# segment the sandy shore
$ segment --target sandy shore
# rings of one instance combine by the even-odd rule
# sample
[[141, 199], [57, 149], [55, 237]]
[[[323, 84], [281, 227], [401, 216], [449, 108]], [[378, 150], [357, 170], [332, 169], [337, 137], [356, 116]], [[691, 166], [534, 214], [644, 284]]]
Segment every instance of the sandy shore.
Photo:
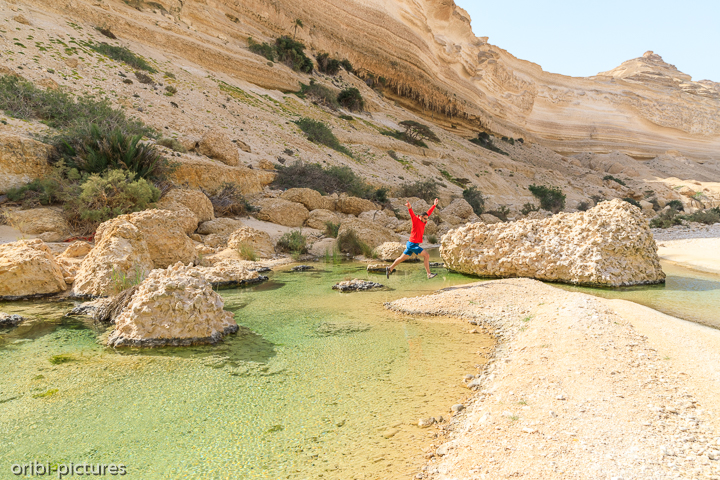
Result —
[[494, 358], [476, 380], [476, 393], [465, 411], [455, 416], [448, 435], [429, 453], [431, 460], [417, 478], [450, 479], [494, 479], [516, 477], [531, 479], [637, 479], [720, 478], [720, 424], [717, 398], [720, 393], [720, 331], [670, 317], [626, 301], [606, 300], [580, 293], [567, 292], [530, 279], [505, 279], [452, 288], [419, 298], [397, 300], [388, 306], [394, 310], [415, 314], [460, 316], [494, 331], [499, 341]]
[[662, 259], [702, 271], [720, 274], [720, 225], [715, 225], [697, 228], [678, 227], [665, 230], [652, 230], [658, 246], [658, 254]]

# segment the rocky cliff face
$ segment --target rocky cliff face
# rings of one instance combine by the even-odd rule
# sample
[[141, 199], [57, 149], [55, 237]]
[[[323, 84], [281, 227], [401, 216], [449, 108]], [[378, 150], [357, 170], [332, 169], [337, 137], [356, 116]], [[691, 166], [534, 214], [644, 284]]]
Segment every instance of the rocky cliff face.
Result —
[[193, 62], [213, 72], [224, 73], [267, 88], [296, 92], [301, 75], [282, 70], [246, 50], [248, 36], [262, 41], [293, 32], [295, 18], [305, 23], [295, 34], [313, 50], [351, 59], [361, 76], [385, 77], [387, 96], [436, 121], [476, 129], [480, 126], [503, 135], [541, 140], [548, 146], [564, 153], [620, 151], [632, 156], [651, 158], [671, 148], [695, 158], [714, 159], [720, 145], [719, 85], [710, 81], [694, 82], [652, 52], [593, 78], [575, 78], [544, 72], [540, 66], [517, 58], [472, 33], [470, 16], [450, 0], [344, 0], [305, 2], [293, 0], [252, 0], [240, 2], [225, 0], [135, 2], [136, 10], [117, 0], [63, 0], [55, 2], [28, 0], [34, 7], [101, 25], [111, 25], [118, 35], [157, 49], [164, 55]]

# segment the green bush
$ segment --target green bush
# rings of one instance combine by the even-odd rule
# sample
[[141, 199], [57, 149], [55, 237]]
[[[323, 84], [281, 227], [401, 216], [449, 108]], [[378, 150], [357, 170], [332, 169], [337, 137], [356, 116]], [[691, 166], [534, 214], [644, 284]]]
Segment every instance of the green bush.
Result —
[[325, 230], [325, 234], [329, 237], [333, 238], [337, 238], [340, 226], [340, 224], [331, 222], [327, 221], [329, 222], [325, 222], [326, 229]]
[[210, 200], [213, 206], [215, 216], [219, 217], [242, 216], [254, 210], [254, 209], [247, 201], [242, 193], [241, 187], [235, 183], [227, 182], [221, 185], [216, 191], [212, 192], [203, 191]]
[[98, 32], [107, 37], [113, 39], [117, 39], [117, 38], [112, 31], [110, 27], [95, 27]]
[[256, 54], [264, 57], [268, 60], [274, 62], [275, 60], [275, 50], [272, 46], [265, 42], [259, 43], [253, 40], [251, 36], [248, 39], [248, 47], [250, 51]]
[[684, 211], [684, 207], [681, 201], [679, 200], [672, 200], [668, 202], [667, 202], [666, 206], [668, 206], [675, 210], [679, 212]]
[[301, 84], [301, 91], [299, 92], [299, 96], [304, 97], [308, 97], [313, 101], [318, 104], [326, 106], [336, 111], [340, 106], [337, 95], [332, 90], [325, 86], [318, 83], [313, 79], [310, 80], [310, 85]]
[[253, 247], [249, 244], [242, 242], [238, 247], [238, 253], [241, 259], [255, 262], [257, 260], [257, 256], [255, 251]]
[[415, 197], [420, 198], [429, 203], [433, 201], [439, 195], [438, 185], [436, 181], [432, 180], [423, 180], [425, 181], [408, 182], [403, 184], [398, 188], [396, 193], [398, 197]]
[[484, 213], [484, 198], [481, 191], [474, 186], [471, 186], [463, 191], [463, 197], [471, 206], [475, 214], [479, 216]]
[[142, 178], [137, 179], [134, 173], [124, 170], [115, 169], [99, 174], [92, 174], [79, 186], [77, 196], [65, 199], [64, 207], [69, 221], [77, 228], [87, 232], [93, 231], [99, 224], [122, 214], [145, 210], [158, 200], [161, 192], [155, 187]]
[[77, 150], [69, 145], [65, 145], [66, 153], [70, 154], [69, 166], [88, 173], [101, 173], [111, 169], [123, 169], [134, 173], [138, 178], [163, 179], [172, 171], [173, 167], [168, 160], [163, 157], [154, 145], [146, 143], [141, 143], [141, 135], [127, 135], [118, 128], [108, 133], [103, 132], [97, 125], [93, 124], [87, 137], [83, 139], [83, 145]]
[[287, 36], [283, 36], [276, 39], [275, 46], [275, 51], [278, 57], [279, 61], [284, 63], [295, 71], [299, 71], [305, 73], [311, 73], [314, 67], [312, 60], [304, 53], [305, 46], [300, 42], [293, 39]]
[[532, 212], [538, 211], [539, 207], [534, 204], [528, 202], [524, 204], [520, 211], [523, 215], [527, 215]]
[[715, 224], [720, 222], [720, 208], [716, 207], [712, 209], [700, 210], [688, 215], [685, 215], [683, 218], [688, 221], [693, 222], [701, 223], [709, 225]]
[[642, 209], [640, 203], [632, 198], [628, 197], [623, 197], [622, 200], [641, 209]]
[[341, 91], [337, 97], [337, 101], [344, 107], [352, 111], [362, 111], [364, 108], [364, 100], [360, 92], [357, 88], [348, 88]]
[[352, 73], [354, 72], [353, 66], [352, 66], [351, 62], [347, 59], [343, 59], [340, 63], [341, 63], [341, 65], [347, 72]]
[[510, 213], [510, 209], [506, 205], [502, 205], [496, 210], [491, 210], [486, 213], [488, 213], [496, 217], [504, 222], [508, 220], [508, 216]]
[[508, 153], [500, 149], [494, 145], [491, 136], [486, 132], [480, 132], [477, 137], [469, 140], [470, 142], [487, 149], [506, 156], [510, 155]]
[[15, 202], [21, 202], [24, 207], [28, 208], [59, 203], [64, 202], [68, 196], [68, 191], [72, 185], [70, 181], [66, 177], [66, 168], [61, 161], [59, 165], [52, 169], [51, 173], [40, 179], [36, 179], [25, 185], [18, 187], [10, 188], [7, 192], [8, 199]]
[[626, 183], [620, 179], [615, 177], [611, 175], [607, 175], [603, 177], [604, 182], [605, 181], [613, 181], [621, 185], [626, 186]]
[[681, 218], [677, 215], [677, 211], [672, 208], [654, 217], [649, 223], [650, 228], [669, 228], [676, 225], [680, 225], [682, 223]]
[[187, 150], [177, 139], [173, 138], [165, 137], [157, 141], [157, 144], [163, 146], [172, 150], [176, 152], [182, 153], [186, 153]]
[[340, 251], [352, 255], [352, 256], [363, 255], [368, 258], [374, 258], [375, 254], [372, 248], [363, 241], [359, 239], [355, 231], [351, 230], [347, 230], [337, 236], [337, 244]]
[[342, 66], [341, 61], [329, 57], [329, 54], [325, 53], [320, 53], [316, 58], [318, 65], [318, 70], [323, 73], [333, 76], [337, 74], [340, 70]]
[[313, 120], [309, 118], [303, 118], [295, 122], [311, 142], [321, 144], [327, 146], [352, 158], [352, 153], [347, 148], [340, 144], [338, 140], [327, 125], [320, 121]]
[[306, 164], [299, 160], [288, 166], [280, 165], [276, 166], [278, 174], [272, 184], [273, 187], [282, 189], [297, 188], [311, 188], [324, 195], [336, 193], [347, 193], [353, 196], [364, 198], [384, 203], [387, 199], [387, 189], [382, 187], [377, 189], [366, 183], [347, 166], [332, 166], [325, 168], [318, 164]]
[[114, 46], [104, 43], [90, 45], [91, 49], [116, 61], [122, 62], [135, 69], [147, 71], [151, 73], [156, 73], [157, 71], [145, 60], [134, 53], [126, 47]]
[[436, 235], [428, 235], [428, 242], [431, 244], [437, 244], [438, 240]]
[[538, 186], [533, 184], [528, 187], [530, 191], [540, 202], [540, 206], [542, 209], [557, 213], [565, 207], [565, 202], [566, 196], [558, 187], [550, 186]]
[[577, 207], [578, 212], [579, 211], [586, 211], [590, 209], [590, 205], [589, 202], [585, 201], [580, 201]]
[[307, 253], [306, 238], [299, 230], [294, 230], [284, 234], [277, 242], [277, 247], [281, 252], [295, 254], [300, 254]]
[[406, 120], [399, 123], [405, 130], [404, 135], [413, 142], [419, 142], [427, 139], [433, 142], [437, 143], [441, 142], [439, 138], [428, 126], [412, 120]]

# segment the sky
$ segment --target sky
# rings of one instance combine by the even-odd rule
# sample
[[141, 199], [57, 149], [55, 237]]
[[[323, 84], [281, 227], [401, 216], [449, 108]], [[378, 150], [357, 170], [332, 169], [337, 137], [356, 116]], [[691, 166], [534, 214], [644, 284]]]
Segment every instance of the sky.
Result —
[[637, 58], [650, 49], [696, 81], [706, 79], [720, 82], [720, 0], [603, 0], [590, 2], [586, 0], [516, 0], [509, 2], [498, 0], [455, 0], [456, 4], [468, 11], [472, 19], [472, 27], [476, 37], [488, 36], [491, 44], [499, 46], [515, 56], [538, 64], [546, 71], [574, 76], [589, 76], [612, 69], [629, 59]]

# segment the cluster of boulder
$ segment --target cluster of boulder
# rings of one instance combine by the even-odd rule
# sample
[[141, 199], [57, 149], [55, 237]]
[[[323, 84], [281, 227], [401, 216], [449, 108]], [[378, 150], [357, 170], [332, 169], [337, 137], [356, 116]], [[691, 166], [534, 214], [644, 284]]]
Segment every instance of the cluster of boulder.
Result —
[[458, 272], [486, 277], [526, 277], [582, 285], [615, 287], [632, 285], [662, 283], [666, 279], [659, 262], [656, 244], [646, 219], [638, 208], [622, 200], [616, 199], [608, 202], [602, 202], [586, 212], [561, 213], [546, 219], [525, 219], [514, 222], [489, 225], [481, 223], [468, 224], [446, 234], [442, 239], [440, 253], [448, 268]]

